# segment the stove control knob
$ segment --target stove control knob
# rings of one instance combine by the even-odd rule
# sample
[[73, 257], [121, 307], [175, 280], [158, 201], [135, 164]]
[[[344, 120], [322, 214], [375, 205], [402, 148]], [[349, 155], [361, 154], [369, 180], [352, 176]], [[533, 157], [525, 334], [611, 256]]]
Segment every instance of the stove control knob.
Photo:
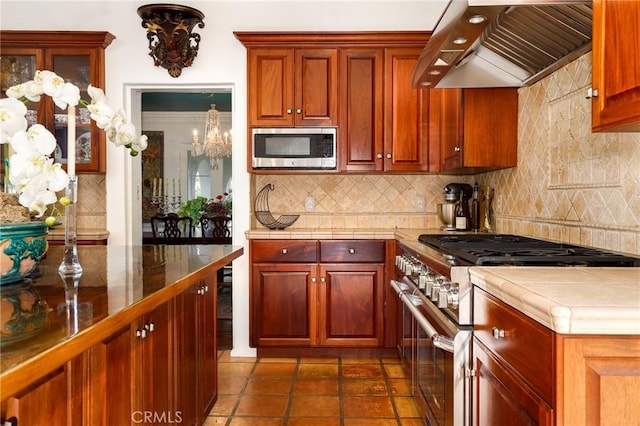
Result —
[[436, 279], [432, 285], [430, 297], [431, 300], [435, 302], [438, 301], [440, 289], [443, 283], [445, 278], [441, 276]]
[[448, 293], [448, 307], [452, 309], [457, 310], [459, 305], [459, 284], [456, 282], [452, 283], [451, 282], [451, 287]]
[[443, 287], [441, 287], [438, 293], [438, 295], [437, 304], [438, 308], [447, 308], [448, 306], [448, 290]]
[[436, 275], [433, 271], [431, 271], [424, 277], [425, 285], [424, 293], [430, 297], [434, 283], [436, 283], [437, 276]]
[[405, 274], [409, 276], [416, 275], [417, 275], [415, 272], [417, 263], [417, 259], [413, 258], [415, 257], [410, 257], [405, 265]]

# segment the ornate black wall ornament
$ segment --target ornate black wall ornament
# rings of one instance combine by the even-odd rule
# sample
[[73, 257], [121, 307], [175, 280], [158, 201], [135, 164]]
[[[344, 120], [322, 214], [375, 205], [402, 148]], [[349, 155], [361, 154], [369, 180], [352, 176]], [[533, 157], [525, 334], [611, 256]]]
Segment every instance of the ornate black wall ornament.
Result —
[[149, 54], [154, 60], [154, 65], [167, 69], [170, 75], [175, 78], [179, 77], [182, 72], [182, 68], [191, 66], [198, 52], [200, 35], [191, 31], [197, 24], [200, 28], [204, 27], [204, 14], [198, 10], [187, 6], [167, 4], [149, 4], [138, 8], [137, 12], [142, 19], [142, 27], [147, 29], [147, 38], [149, 42]]

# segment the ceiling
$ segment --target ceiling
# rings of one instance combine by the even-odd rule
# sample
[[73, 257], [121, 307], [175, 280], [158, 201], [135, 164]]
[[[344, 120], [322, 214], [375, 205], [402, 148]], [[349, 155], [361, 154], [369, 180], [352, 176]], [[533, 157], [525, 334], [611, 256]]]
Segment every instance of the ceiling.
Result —
[[180, 112], [201, 111], [206, 111], [210, 109], [211, 104], [215, 104], [218, 111], [223, 112], [230, 112], [232, 109], [232, 92], [217, 92], [213, 93], [209, 92], [196, 93], [174, 92], [146, 92], [142, 94], [142, 111], [176, 111]]

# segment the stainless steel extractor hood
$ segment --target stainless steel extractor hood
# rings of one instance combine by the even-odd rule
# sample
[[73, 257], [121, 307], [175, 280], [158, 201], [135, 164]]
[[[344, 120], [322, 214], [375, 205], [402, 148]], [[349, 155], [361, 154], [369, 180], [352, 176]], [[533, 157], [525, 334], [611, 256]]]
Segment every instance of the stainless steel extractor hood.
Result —
[[432, 87], [518, 87], [530, 85], [591, 49], [592, 5], [590, 0], [451, 0], [444, 11], [413, 72], [413, 85]]

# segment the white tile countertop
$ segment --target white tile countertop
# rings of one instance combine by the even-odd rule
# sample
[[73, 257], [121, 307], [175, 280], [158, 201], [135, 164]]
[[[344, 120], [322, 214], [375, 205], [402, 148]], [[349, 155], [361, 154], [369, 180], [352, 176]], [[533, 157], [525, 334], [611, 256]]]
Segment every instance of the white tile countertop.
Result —
[[471, 267], [470, 271], [472, 283], [528, 316], [556, 332], [563, 334], [605, 334], [617, 335], [640, 334], [640, 268], [602, 267], [522, 267], [495, 266], [497, 267]]
[[249, 239], [405, 239], [417, 241], [418, 235], [426, 233], [442, 233], [443, 231], [439, 229], [412, 229], [386, 228], [352, 228], [336, 228], [332, 229], [312, 228], [308, 229], [302, 228], [296, 228], [292, 229], [279, 230], [257, 229], [253, 229], [245, 232], [245, 236]]

